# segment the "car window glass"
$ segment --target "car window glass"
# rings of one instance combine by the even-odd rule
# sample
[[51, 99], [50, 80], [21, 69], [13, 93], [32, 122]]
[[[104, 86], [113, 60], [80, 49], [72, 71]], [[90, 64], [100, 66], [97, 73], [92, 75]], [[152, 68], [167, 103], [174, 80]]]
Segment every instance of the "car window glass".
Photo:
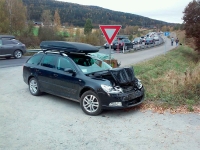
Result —
[[3, 40], [3, 45], [16, 44], [16, 43], [10, 40]]
[[85, 73], [85, 74], [94, 72], [99, 71], [108, 70], [112, 68], [111, 66], [101, 60], [95, 59], [96, 58], [86, 57], [71, 57], [75, 63], [79, 66], [83, 73]]
[[2, 40], [0, 40], [0, 47], [2, 44]]
[[57, 63], [57, 69], [59, 70], [63, 70], [64, 72], [64, 69], [69, 68], [74, 69], [73, 64], [69, 61], [71, 60], [66, 59], [68, 58], [59, 57]]
[[50, 68], [55, 68], [55, 56], [51, 55], [46, 55], [45, 57], [44, 55], [43, 61], [42, 59], [41, 66], [42, 66]]
[[34, 56], [30, 58], [27, 62], [29, 64], [31, 64], [38, 65], [41, 60], [41, 59], [43, 55], [34, 55]]

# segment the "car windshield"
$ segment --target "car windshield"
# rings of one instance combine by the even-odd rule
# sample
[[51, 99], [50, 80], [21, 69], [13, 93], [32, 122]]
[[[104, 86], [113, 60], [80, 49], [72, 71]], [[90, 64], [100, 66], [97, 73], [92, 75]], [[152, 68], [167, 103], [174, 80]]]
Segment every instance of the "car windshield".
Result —
[[84, 74], [88, 74], [100, 71], [103, 71], [112, 69], [112, 67], [105, 62], [99, 59], [90, 57], [88, 56], [74, 56], [70, 58], [74, 59], [73, 60], [78, 66], [82, 71]]

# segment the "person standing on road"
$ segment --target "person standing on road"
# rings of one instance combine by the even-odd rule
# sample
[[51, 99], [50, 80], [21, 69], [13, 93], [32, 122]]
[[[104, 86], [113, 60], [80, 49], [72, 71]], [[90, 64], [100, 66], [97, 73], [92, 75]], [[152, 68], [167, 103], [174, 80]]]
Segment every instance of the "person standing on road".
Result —
[[175, 42], [176, 42], [176, 46], [178, 46], [179, 41], [178, 37]]
[[173, 46], [174, 38], [172, 36], [171, 41], [171, 46]]

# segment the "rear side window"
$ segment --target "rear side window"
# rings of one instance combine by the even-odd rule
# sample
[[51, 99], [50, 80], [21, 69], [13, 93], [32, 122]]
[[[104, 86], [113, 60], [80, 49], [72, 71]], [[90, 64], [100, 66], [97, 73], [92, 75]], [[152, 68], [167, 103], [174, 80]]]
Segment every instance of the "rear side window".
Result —
[[17, 44], [13, 41], [9, 40], [3, 40], [3, 45], [4, 45]]
[[39, 64], [41, 60], [43, 55], [34, 55], [34, 56], [30, 58], [27, 62], [28, 64], [32, 64], [37, 65]]
[[41, 65], [42, 66], [50, 68], [55, 68], [55, 64], [56, 60], [55, 62], [56, 58], [56, 57], [52, 55], [47, 55], [45, 56], [44, 56], [42, 60]]

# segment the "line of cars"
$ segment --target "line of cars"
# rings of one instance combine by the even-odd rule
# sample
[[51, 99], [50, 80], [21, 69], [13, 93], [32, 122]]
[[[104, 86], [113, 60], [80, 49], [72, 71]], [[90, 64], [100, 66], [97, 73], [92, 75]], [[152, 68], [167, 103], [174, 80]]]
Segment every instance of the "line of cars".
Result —
[[[118, 49], [122, 50], [124, 47], [124, 50], [126, 50], [130, 49], [134, 47], [134, 45], [142, 44], [147, 45], [151, 44], [155, 44], [155, 42], [160, 40], [160, 38], [158, 34], [154, 32], [151, 32], [144, 36], [138, 37], [136, 37], [132, 42], [128, 39], [129, 38], [124, 36], [120, 37], [117, 37], [113, 42], [111, 45], [111, 49], [115, 49], [114, 50]], [[109, 44], [107, 43], [105, 43], [104, 46], [105, 49], [108, 49], [109, 48]]]
[[9, 35], [0, 35], [0, 57], [2, 57], [8, 59], [12, 57], [16, 58], [17, 59], [21, 58], [26, 52], [26, 48], [25, 44], [24, 44], [19, 41], [15, 39], [15, 36]]

